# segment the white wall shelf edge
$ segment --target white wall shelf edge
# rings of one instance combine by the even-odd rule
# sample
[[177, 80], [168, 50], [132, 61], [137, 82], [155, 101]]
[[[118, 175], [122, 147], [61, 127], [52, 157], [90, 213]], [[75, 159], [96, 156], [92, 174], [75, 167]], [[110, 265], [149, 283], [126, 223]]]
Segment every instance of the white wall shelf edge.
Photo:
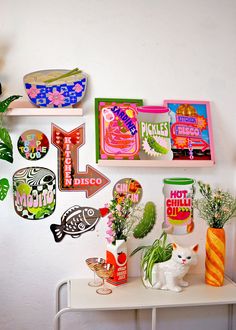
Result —
[[10, 105], [8, 109], [5, 114], [7, 116], [82, 116], [83, 114], [83, 110], [84, 109], [75, 107], [65, 108], [39, 108], [35, 106], [35, 108], [30, 102], [24, 101], [15, 101], [10, 104]]
[[98, 166], [105, 167], [159, 167], [163, 168], [168, 167], [168, 168], [175, 167], [211, 167], [215, 164], [213, 160], [171, 160], [167, 161], [163, 160], [98, 160]]

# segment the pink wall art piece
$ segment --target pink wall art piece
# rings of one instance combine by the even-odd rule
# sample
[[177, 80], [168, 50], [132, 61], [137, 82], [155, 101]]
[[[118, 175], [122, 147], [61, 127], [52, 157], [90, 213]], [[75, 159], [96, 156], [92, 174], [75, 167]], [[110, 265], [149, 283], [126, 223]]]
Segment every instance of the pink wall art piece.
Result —
[[86, 172], [79, 171], [79, 150], [85, 143], [85, 123], [69, 132], [65, 131], [56, 125], [52, 123], [52, 143], [58, 150], [58, 171], [59, 189], [62, 191], [85, 191], [87, 198], [91, 197], [102, 189], [111, 182], [105, 175], [104, 175], [91, 166], [86, 164]]
[[166, 100], [164, 102], [164, 106], [168, 107], [170, 111], [171, 123], [171, 141], [174, 160], [212, 160], [214, 163], [214, 153], [212, 129], [210, 113], [210, 103], [206, 101], [188, 101]]
[[107, 99], [99, 98], [95, 100], [96, 130], [96, 159], [121, 159], [139, 159], [138, 155], [140, 147], [139, 134], [139, 127], [137, 118], [138, 112], [136, 107], [142, 105], [142, 100], [130, 99]]

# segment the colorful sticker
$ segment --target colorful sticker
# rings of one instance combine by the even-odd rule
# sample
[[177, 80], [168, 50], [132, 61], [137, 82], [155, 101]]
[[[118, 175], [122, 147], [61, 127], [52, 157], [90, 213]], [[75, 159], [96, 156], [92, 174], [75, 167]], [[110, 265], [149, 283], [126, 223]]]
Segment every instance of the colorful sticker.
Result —
[[138, 153], [140, 148], [139, 135], [139, 127], [137, 119], [137, 106], [142, 104], [142, 100], [110, 99], [96, 99], [96, 119], [98, 122], [96, 127], [97, 129], [97, 158], [104, 159], [138, 159]]
[[187, 234], [192, 232], [194, 228], [193, 215], [193, 207], [194, 185], [194, 180], [189, 178], [171, 178], [167, 179], [164, 179], [164, 190], [163, 190], [165, 198], [165, 220], [163, 224], [163, 229], [169, 234], [180, 235]]
[[37, 130], [31, 129], [33, 130], [28, 130], [22, 133], [18, 140], [17, 146], [18, 150], [22, 157], [26, 158], [25, 159], [34, 161], [43, 158], [47, 153], [49, 149], [49, 143], [48, 139], [44, 133], [38, 130]]
[[168, 107], [170, 111], [171, 121], [172, 150], [174, 155], [174, 160], [214, 160], [214, 154], [211, 128], [210, 115], [210, 106], [209, 102], [180, 101], [164, 101], [164, 105]]
[[78, 238], [84, 233], [95, 229], [95, 227], [101, 217], [103, 217], [108, 214], [109, 210], [106, 208], [97, 209], [90, 207], [82, 207], [75, 205], [67, 210], [62, 216], [60, 225], [54, 224], [51, 225], [50, 228], [54, 236], [55, 242], [59, 242], [63, 239], [65, 235], [69, 235], [74, 238]]
[[[52, 107], [56, 108], [67, 107], [72, 106], [78, 103], [84, 96], [86, 91], [87, 81], [88, 79], [86, 74], [80, 70], [75, 69], [73, 70], [43, 70], [30, 73], [24, 76], [24, 81], [26, 92], [31, 102], [37, 106], [42, 107]], [[57, 78], [62, 77], [59, 79]]]
[[127, 282], [128, 272], [128, 264], [127, 262], [128, 258], [127, 247], [127, 243], [123, 240], [117, 240], [113, 244], [109, 244], [107, 245], [106, 256], [106, 262], [110, 264], [113, 264], [115, 268], [112, 278], [108, 279], [107, 281], [111, 284], [117, 286], [123, 284]]
[[6, 198], [8, 191], [10, 187], [8, 179], [4, 178], [3, 178], [1, 179], [0, 180], [0, 201], [2, 201]]
[[45, 168], [39, 167], [29, 167], [18, 170], [14, 175], [13, 178], [14, 204], [15, 210], [17, 214], [23, 218], [30, 220], [38, 220], [43, 219], [49, 216], [54, 212], [56, 204], [56, 181], [55, 174], [50, 170]]
[[120, 202], [126, 197], [130, 197], [132, 201], [134, 204], [138, 204], [140, 201], [142, 197], [142, 187], [140, 183], [136, 180], [131, 178], [123, 178], [116, 183], [113, 188], [113, 196], [114, 198], [118, 198]]
[[52, 143], [58, 150], [58, 165], [59, 189], [62, 191], [85, 191], [87, 198], [91, 197], [106, 186], [110, 181], [109, 179], [90, 165], [86, 165], [86, 171], [84, 172], [79, 171], [79, 154], [78, 149], [85, 144], [85, 126], [84, 124], [80, 126], [69, 132], [63, 130], [59, 127], [52, 123]]

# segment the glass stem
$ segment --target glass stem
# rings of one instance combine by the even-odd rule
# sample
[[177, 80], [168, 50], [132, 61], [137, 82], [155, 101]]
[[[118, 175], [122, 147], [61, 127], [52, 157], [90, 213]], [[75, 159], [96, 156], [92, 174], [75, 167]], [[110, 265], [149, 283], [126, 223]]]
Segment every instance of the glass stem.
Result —
[[107, 287], [105, 279], [103, 277], [103, 290], [107, 290]]
[[94, 272], [94, 283], [96, 283], [96, 274], [94, 270], [93, 274]]

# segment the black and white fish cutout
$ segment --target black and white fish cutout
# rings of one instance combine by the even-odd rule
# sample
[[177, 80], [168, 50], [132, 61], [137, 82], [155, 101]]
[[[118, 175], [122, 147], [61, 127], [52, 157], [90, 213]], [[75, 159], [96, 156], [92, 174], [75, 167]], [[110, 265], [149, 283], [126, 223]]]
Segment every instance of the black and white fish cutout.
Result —
[[106, 216], [110, 211], [106, 208], [97, 209], [90, 207], [82, 207], [75, 205], [64, 212], [61, 218], [61, 225], [53, 224], [50, 227], [51, 230], [54, 236], [55, 242], [59, 242], [63, 239], [65, 235], [70, 235], [74, 238], [80, 237], [84, 233], [91, 230], [94, 230], [96, 225], [101, 217]]

